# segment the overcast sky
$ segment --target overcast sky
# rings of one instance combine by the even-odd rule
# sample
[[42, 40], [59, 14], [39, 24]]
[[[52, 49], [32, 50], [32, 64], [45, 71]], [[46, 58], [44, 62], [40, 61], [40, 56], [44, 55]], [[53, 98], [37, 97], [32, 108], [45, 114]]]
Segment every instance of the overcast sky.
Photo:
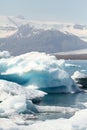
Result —
[[13, 16], [23, 15], [25, 17], [31, 19], [29, 20], [34, 20], [51, 21], [67, 22], [74, 23], [87, 24], [87, 0], [0, 0], [0, 15]]

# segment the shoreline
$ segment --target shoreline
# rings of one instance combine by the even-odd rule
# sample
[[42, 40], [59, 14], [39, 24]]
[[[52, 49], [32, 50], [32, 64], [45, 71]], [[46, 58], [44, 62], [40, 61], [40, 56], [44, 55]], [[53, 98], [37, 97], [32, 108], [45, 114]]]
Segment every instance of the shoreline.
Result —
[[87, 54], [55, 54], [56, 58], [59, 59], [72, 60], [87, 60]]

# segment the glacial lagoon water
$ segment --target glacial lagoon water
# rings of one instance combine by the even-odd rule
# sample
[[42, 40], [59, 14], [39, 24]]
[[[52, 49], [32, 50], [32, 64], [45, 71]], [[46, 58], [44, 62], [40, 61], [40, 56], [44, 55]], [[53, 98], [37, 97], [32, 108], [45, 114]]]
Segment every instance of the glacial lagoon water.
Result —
[[52, 119], [65, 118], [69, 118], [74, 115], [77, 110], [81, 109], [85, 109], [85, 106], [84, 105], [87, 101], [87, 93], [80, 92], [82, 93], [70, 94], [49, 94], [43, 97], [41, 103], [40, 101], [39, 106], [41, 106], [42, 107], [41, 112], [42, 113], [37, 113], [38, 117], [38, 119], [43, 120]]

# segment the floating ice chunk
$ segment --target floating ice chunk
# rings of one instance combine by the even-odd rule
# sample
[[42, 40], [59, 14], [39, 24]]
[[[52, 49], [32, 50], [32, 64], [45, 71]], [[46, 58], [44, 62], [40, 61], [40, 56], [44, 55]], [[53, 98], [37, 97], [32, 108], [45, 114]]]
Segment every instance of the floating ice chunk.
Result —
[[25, 112], [28, 113], [26, 112], [33, 114], [36, 112], [38, 112], [38, 111], [35, 106], [32, 102], [33, 101], [27, 100], [26, 99], [25, 95], [17, 95], [13, 96], [10, 96], [2, 102], [0, 104], [0, 117], [8, 117], [14, 113], [20, 114], [19, 113]]
[[22, 86], [16, 83], [11, 82], [3, 80], [0, 80], [0, 101], [2, 101], [9, 97], [10, 95], [14, 96], [15, 95], [25, 95], [26, 99], [31, 99], [32, 100], [33, 99], [42, 97], [46, 95], [46, 93], [38, 90], [30, 89], [32, 87], [28, 88], [30, 87], [25, 88], [27, 87], [22, 87]]
[[[30, 52], [32, 53], [27, 53], [23, 55], [18, 56], [10, 58], [4, 60], [4, 59], [0, 61], [0, 65], [1, 67], [0, 71], [1, 73], [0, 78], [6, 80], [18, 83], [19, 84], [25, 86], [37, 86], [38, 89], [49, 88], [53, 88], [56, 87], [56, 88], [60, 87], [60, 89], [57, 89], [56, 92], [66, 92], [64, 93], [71, 92], [69, 93], [80, 91], [77, 87], [76, 85], [69, 75], [64, 69], [64, 60], [60, 60], [58, 61], [55, 57], [48, 54], [36, 52]], [[2, 67], [4, 64], [4, 68]], [[51, 91], [52, 93], [53, 89]], [[63, 86], [64, 88], [61, 87]]]
[[56, 106], [41, 106], [35, 105], [38, 111], [42, 113], [47, 112], [48, 113], [52, 112], [50, 113], [54, 112], [59, 113], [57, 112], [68, 113], [73, 113], [79, 110], [80, 109], [68, 107]]
[[19, 113], [25, 111], [26, 109], [26, 102], [25, 95], [19, 95], [15, 96], [11, 96], [3, 101], [4, 102], [0, 103], [0, 108], [1, 110], [5, 111], [2, 113], [2, 111], [1, 111], [0, 115], [4, 115], [4, 116], [8, 114], [8, 115], [15, 112]]
[[66, 62], [65, 67], [73, 67], [80, 68], [82, 66], [74, 64], [67, 63]]
[[44, 96], [47, 93], [42, 92], [38, 90], [29, 89], [25, 87], [25, 88], [20, 85], [16, 84], [18, 83], [9, 82], [4, 80], [0, 80], [0, 102], [1, 100], [0, 107], [0, 116], [3, 116], [1, 117], [11, 115], [13, 113], [18, 113], [22, 112], [27, 111], [27, 108], [30, 112], [34, 112], [32, 111], [36, 112], [37, 111], [34, 105], [30, 100], [32, 100], [38, 98], [38, 99]]
[[73, 73], [75, 74], [72, 75], [73, 81], [74, 79], [76, 83], [81, 84], [81, 87], [86, 88], [87, 88], [87, 74], [82, 73], [82, 72], [77, 71]]
[[86, 78], [87, 78], [87, 75], [79, 71], [75, 71], [73, 75], [72, 76], [73, 79]]

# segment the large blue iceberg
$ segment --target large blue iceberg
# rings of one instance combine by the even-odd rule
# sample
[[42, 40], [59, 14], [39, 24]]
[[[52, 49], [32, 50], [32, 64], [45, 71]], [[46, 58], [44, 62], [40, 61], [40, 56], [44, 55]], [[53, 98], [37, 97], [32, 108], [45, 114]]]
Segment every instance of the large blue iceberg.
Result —
[[5, 56], [0, 59], [0, 79], [1, 79], [17, 83], [25, 87], [28, 87], [34, 89], [38, 89], [44, 91], [48, 93], [62, 93], [60, 92], [66, 93], [70, 93], [79, 92], [80, 90], [77, 86], [73, 80], [69, 75], [64, 69], [64, 60], [58, 60], [53, 56], [45, 53], [35, 52], [30, 52], [32, 53], [27, 53], [19, 56], [13, 57], [11, 57], [5, 58]]

